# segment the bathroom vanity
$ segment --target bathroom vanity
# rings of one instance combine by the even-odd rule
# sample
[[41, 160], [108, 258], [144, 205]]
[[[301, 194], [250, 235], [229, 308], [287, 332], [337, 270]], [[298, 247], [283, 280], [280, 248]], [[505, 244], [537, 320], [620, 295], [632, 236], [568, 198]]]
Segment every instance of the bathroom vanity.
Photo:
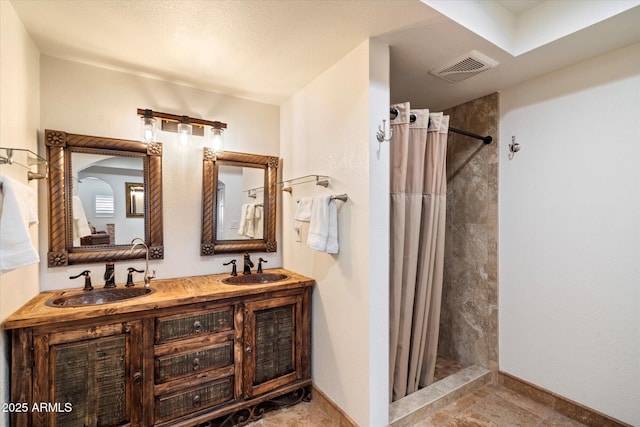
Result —
[[273, 273], [284, 274], [290, 278], [267, 284], [224, 284], [225, 274], [152, 281], [153, 293], [115, 303], [78, 307], [50, 307], [46, 301], [84, 292], [79, 289], [43, 292], [4, 321], [3, 328], [10, 331], [12, 345], [11, 402], [15, 404], [11, 416], [12, 426], [163, 426], [232, 425], [258, 419], [270, 405], [285, 406], [310, 398], [311, 374], [311, 292], [315, 282], [311, 279], [283, 269], [271, 269]]

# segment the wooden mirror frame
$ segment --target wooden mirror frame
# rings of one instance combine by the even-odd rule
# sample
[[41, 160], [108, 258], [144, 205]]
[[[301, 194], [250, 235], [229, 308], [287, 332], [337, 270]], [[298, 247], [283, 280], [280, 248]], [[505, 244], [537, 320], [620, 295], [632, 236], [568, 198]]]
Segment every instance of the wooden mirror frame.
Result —
[[[216, 155], [209, 149], [205, 147], [203, 157], [203, 198], [201, 256], [209, 256], [219, 253], [248, 252], [252, 251], [271, 252], [277, 252], [276, 229], [277, 169], [279, 165], [279, 157], [230, 152], [226, 152]], [[217, 240], [217, 193], [219, 161], [226, 164], [234, 162], [238, 166], [256, 166], [265, 168], [264, 197], [263, 203], [264, 213], [264, 230], [263, 239], [241, 240]]]
[[72, 206], [71, 201], [72, 193], [71, 148], [83, 149], [99, 154], [142, 157], [144, 161], [145, 209], [145, 241], [149, 248], [149, 259], [164, 259], [162, 203], [162, 143], [147, 144], [138, 141], [72, 134], [55, 130], [45, 130], [45, 141], [49, 171], [48, 187], [49, 195], [49, 240], [48, 267], [56, 267], [86, 263], [145, 258], [145, 252], [142, 248], [130, 252], [130, 245], [100, 246], [94, 248], [74, 247], [71, 224], [67, 219], [72, 218]]

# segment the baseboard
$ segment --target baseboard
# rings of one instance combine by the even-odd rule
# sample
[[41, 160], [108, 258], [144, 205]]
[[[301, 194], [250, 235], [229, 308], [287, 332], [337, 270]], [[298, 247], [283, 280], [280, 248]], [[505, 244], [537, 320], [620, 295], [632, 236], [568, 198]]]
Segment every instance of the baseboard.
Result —
[[312, 400], [340, 427], [358, 427], [358, 424], [354, 421], [334, 402], [325, 394], [312, 383]]
[[630, 425], [563, 397], [526, 381], [501, 371], [498, 372], [498, 380], [500, 385], [531, 399], [585, 425], [593, 427], [632, 427]]

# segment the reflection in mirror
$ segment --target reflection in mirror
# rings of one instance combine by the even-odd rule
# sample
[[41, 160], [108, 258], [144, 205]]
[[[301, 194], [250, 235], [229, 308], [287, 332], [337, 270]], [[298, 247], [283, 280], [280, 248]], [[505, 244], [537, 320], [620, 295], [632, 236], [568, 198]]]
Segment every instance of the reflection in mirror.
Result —
[[222, 164], [218, 167], [217, 218], [217, 240], [254, 239], [263, 239], [264, 233], [264, 222], [263, 199], [265, 176], [265, 167], [243, 167]]
[[[144, 197], [138, 198], [143, 204], [138, 203], [139, 214], [131, 217], [129, 208], [131, 197], [127, 189], [127, 181], [143, 181], [143, 157], [127, 157], [76, 152], [71, 153], [71, 168], [73, 176], [78, 178], [73, 188], [72, 206], [73, 218], [72, 230], [73, 236], [73, 246], [112, 245], [128, 245], [134, 237], [144, 236]], [[143, 184], [136, 184], [142, 197], [144, 193]], [[113, 190], [125, 189], [123, 192]]]
[[129, 218], [140, 217], [144, 218], [144, 183], [138, 183], [126, 182], [125, 185], [126, 209], [126, 216]]
[[277, 252], [277, 244], [275, 240], [276, 216], [276, 184], [279, 159], [276, 157], [230, 152], [215, 155], [209, 149], [205, 149], [203, 160], [203, 214], [201, 255], [212, 255], [216, 253], [254, 251]]
[[162, 207], [162, 143], [147, 144], [136, 141], [71, 134], [61, 131], [45, 130], [45, 144], [47, 148], [47, 159], [51, 166], [49, 178], [49, 241], [48, 266], [53, 267], [84, 263], [144, 258], [146, 252], [141, 249], [131, 251], [131, 240], [136, 237], [143, 237], [150, 250], [150, 259], [160, 259], [164, 258]]

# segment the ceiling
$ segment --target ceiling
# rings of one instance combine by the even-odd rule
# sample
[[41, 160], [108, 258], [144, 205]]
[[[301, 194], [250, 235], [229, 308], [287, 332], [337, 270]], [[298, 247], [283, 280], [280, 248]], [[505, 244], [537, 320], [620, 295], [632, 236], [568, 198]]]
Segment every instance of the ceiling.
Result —
[[[390, 44], [392, 102], [408, 101], [434, 109], [443, 109], [516, 84], [549, 72], [640, 41], [640, 5], [517, 56], [502, 49], [428, 5], [419, 0], [208, 0], [11, 0], [14, 7], [41, 54], [80, 62], [277, 105], [299, 90], [369, 37]], [[473, 49], [482, 52], [500, 63], [497, 67], [462, 82], [453, 84], [429, 75], [428, 71]], [[517, 18], [555, 0], [482, 0], [496, 10]]]

